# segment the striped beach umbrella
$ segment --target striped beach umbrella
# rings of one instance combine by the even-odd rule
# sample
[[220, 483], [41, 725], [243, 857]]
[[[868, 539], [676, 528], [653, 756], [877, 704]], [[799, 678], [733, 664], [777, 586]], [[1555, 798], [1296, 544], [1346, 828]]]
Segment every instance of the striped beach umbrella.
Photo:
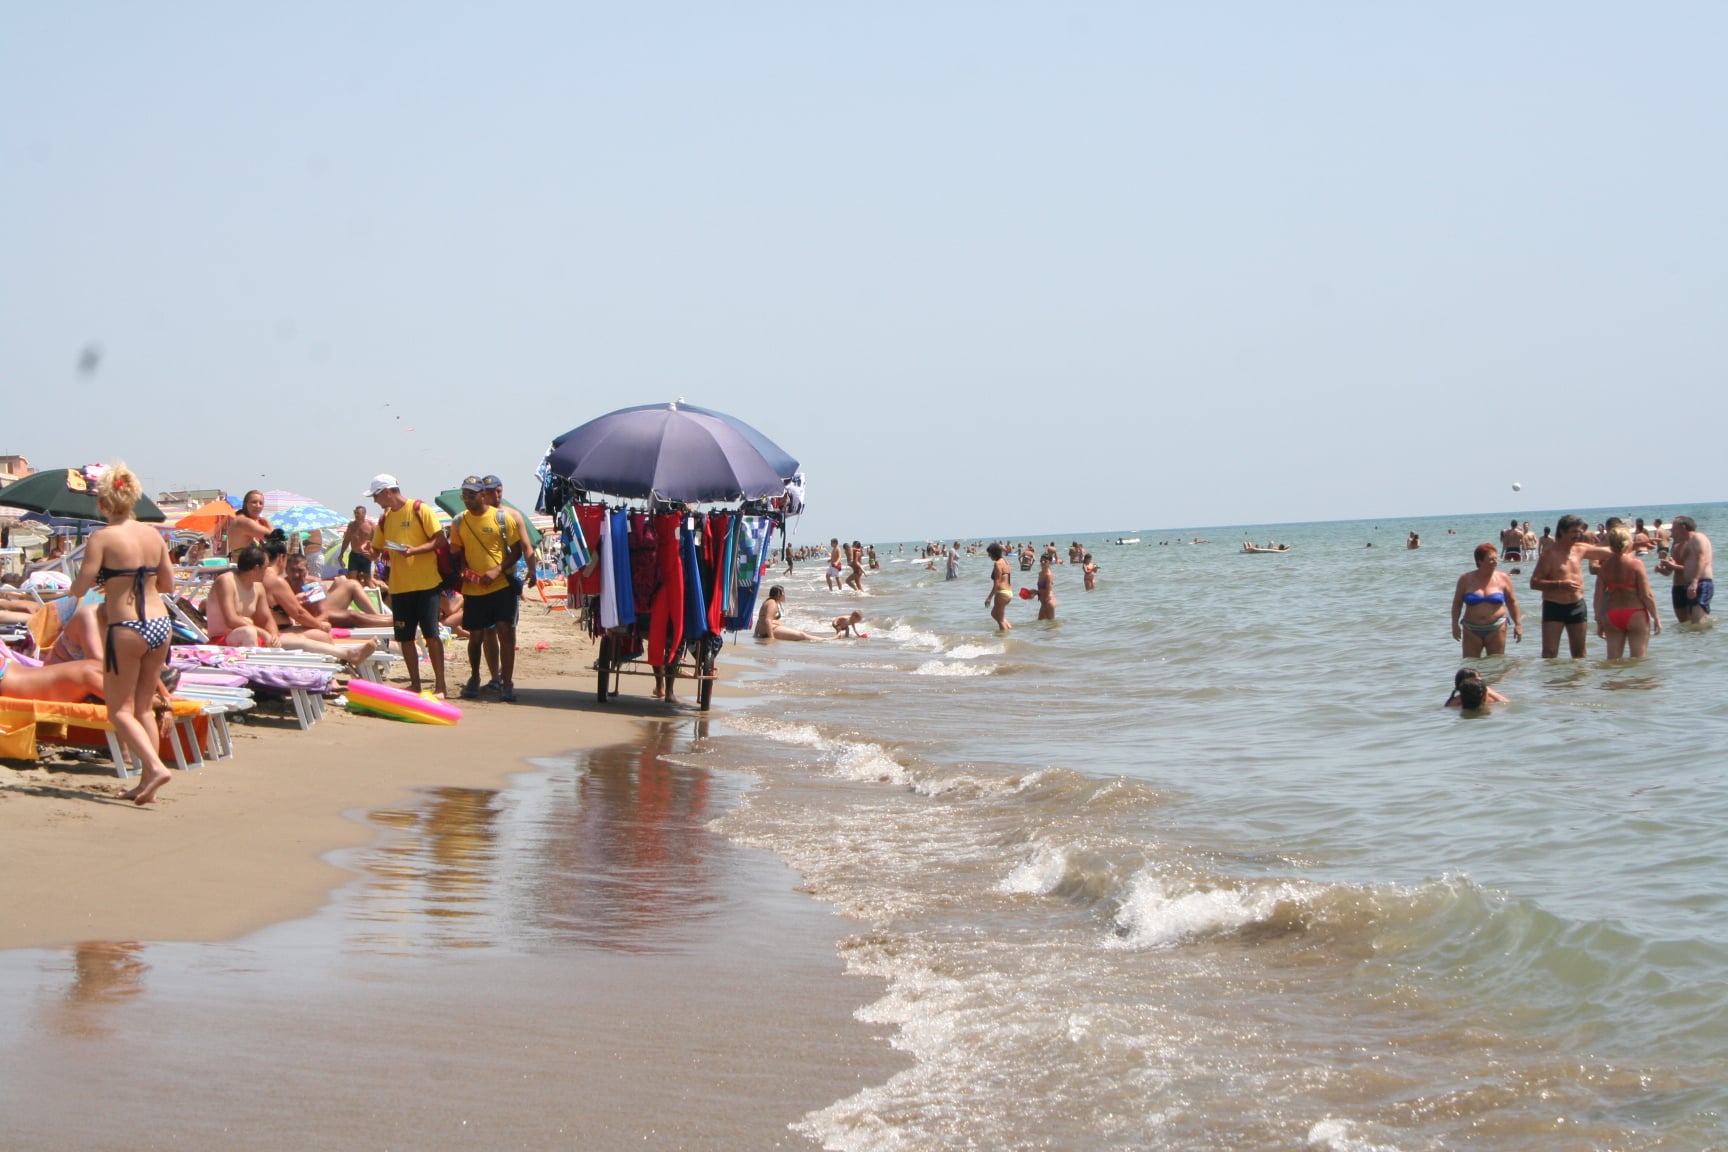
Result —
[[283, 508], [273, 513], [266, 511], [266, 515], [273, 527], [281, 529], [290, 534], [309, 532], [313, 530], [338, 527], [348, 523], [349, 517], [311, 501]]

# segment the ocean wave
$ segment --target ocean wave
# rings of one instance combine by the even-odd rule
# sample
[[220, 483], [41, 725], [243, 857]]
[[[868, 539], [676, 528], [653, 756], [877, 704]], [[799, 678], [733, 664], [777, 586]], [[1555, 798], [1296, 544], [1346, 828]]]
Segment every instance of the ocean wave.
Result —
[[986, 656], [1003, 655], [1006, 651], [1006, 646], [1001, 644], [987, 644], [961, 643], [942, 653], [946, 658], [960, 660], [971, 660]]
[[1398, 1145], [1378, 1142], [1357, 1134], [1355, 1127], [1350, 1122], [1329, 1117], [1313, 1125], [1307, 1134], [1306, 1142], [1309, 1147], [1331, 1152], [1401, 1152]]
[[1168, 891], [1164, 879], [1149, 870], [1136, 874], [1115, 916], [1116, 933], [1109, 941], [1110, 946], [1136, 950], [1167, 948], [1198, 938], [1237, 933], [1254, 924], [1268, 924], [1310, 904], [1320, 885], [1297, 881], [1250, 883], [1238, 888], [1224, 887], [1201, 888], [1179, 893]]
[[941, 660], [932, 660], [922, 663], [912, 671], [912, 675], [944, 677], [969, 677], [988, 676], [992, 674], [992, 669], [964, 663], [952, 663]]

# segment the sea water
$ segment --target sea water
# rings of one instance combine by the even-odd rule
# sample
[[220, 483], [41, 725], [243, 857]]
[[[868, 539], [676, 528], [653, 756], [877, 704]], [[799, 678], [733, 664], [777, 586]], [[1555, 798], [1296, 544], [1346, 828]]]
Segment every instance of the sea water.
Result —
[[[887, 979], [887, 993], [861, 1010], [915, 1060], [904, 1072], [804, 1117], [799, 1130], [832, 1148], [1506, 1149], [1704, 1148], [1728, 1145], [1728, 700], [1723, 691], [1728, 635], [1673, 624], [1666, 577], [1652, 576], [1665, 627], [1645, 660], [1608, 663], [1593, 624], [1586, 659], [1540, 659], [1540, 596], [1527, 588], [1532, 561], [1512, 576], [1528, 624], [1523, 642], [1475, 665], [1511, 702], [1478, 717], [1442, 707], [1462, 660], [1447, 617], [1456, 580], [1505, 519], [1463, 517], [1036, 536], [1062, 553], [1077, 539], [1099, 564], [1097, 590], [1085, 593], [1076, 566], [1056, 567], [1057, 620], [1036, 622], [1036, 602], [1014, 599], [1006, 635], [987, 616], [988, 557], [965, 556], [959, 581], [890, 545], [862, 595], [827, 590], [819, 563], [770, 576], [787, 587], [787, 623], [824, 634], [833, 615], [862, 609], [866, 640], [729, 646], [749, 694], [694, 754], [757, 779], [718, 830], [781, 855], [852, 923], [847, 966]], [[1727, 505], [1636, 511], [1728, 530]], [[1293, 545], [1280, 555], [1242, 554], [1244, 538]]]

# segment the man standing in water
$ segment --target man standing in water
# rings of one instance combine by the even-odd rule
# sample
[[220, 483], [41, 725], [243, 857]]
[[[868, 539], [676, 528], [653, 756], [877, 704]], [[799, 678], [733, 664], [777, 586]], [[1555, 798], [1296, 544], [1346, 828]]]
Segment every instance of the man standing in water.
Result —
[[831, 538], [829, 562], [825, 575], [826, 584], [830, 591], [838, 590], [842, 586], [840, 580], [843, 569], [843, 562], [841, 546], [837, 538]]
[[1714, 589], [1713, 576], [1713, 548], [1708, 538], [1697, 530], [1693, 517], [1681, 515], [1673, 518], [1671, 525], [1673, 543], [1669, 556], [1658, 563], [1657, 572], [1673, 574], [1672, 601], [1677, 620], [1681, 623], [1703, 624], [1708, 618]]
[[1542, 593], [1542, 658], [1557, 658], [1562, 632], [1567, 638], [1572, 658], [1584, 658], [1588, 619], [1581, 562], [1609, 558], [1612, 554], [1611, 549], [1580, 543], [1586, 531], [1586, 522], [1576, 515], [1566, 514], [1557, 523], [1556, 545], [1540, 556], [1530, 579], [1531, 588]]

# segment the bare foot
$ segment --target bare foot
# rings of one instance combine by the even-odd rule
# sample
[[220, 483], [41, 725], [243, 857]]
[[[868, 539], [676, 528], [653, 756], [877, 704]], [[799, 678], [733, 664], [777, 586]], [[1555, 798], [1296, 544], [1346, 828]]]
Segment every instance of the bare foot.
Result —
[[165, 767], [153, 772], [148, 766], [143, 772], [138, 787], [123, 795], [123, 799], [131, 799], [135, 804], [140, 806], [154, 802], [156, 794], [169, 780], [170, 774]]

